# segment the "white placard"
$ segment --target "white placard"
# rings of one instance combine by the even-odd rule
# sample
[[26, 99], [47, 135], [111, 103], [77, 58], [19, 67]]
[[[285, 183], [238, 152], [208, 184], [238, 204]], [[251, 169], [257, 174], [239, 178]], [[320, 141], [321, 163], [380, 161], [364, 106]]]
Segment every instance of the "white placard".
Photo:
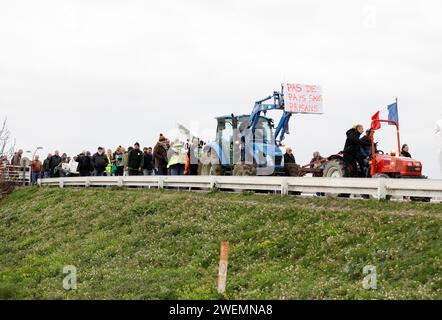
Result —
[[323, 114], [323, 107], [322, 88], [317, 85], [291, 84], [286, 83], [284, 86], [284, 95], [285, 111], [293, 113], [319, 114]]

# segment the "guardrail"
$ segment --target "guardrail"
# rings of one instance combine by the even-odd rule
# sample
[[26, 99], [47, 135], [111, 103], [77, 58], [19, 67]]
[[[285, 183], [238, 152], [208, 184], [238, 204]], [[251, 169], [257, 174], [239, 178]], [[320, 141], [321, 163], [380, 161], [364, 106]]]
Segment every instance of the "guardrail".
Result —
[[43, 179], [39, 180], [39, 186], [56, 187], [139, 187], [164, 189], [162, 188], [204, 189], [209, 190], [215, 188], [222, 190], [247, 191], [264, 191], [278, 193], [282, 195], [288, 195], [289, 193], [306, 194], [324, 193], [332, 195], [344, 194], [357, 195], [368, 195], [376, 199], [385, 199], [389, 196], [400, 197], [421, 197], [442, 199], [442, 180], [410, 179], [387, 179], [347, 178], [273, 177], [246, 177], [224, 176], [126, 176], [122, 177], [75, 177]]
[[0, 165], [0, 179], [3, 181], [13, 182], [19, 184], [30, 184], [31, 180], [31, 168], [28, 166], [23, 167], [19, 166], [7, 165]]

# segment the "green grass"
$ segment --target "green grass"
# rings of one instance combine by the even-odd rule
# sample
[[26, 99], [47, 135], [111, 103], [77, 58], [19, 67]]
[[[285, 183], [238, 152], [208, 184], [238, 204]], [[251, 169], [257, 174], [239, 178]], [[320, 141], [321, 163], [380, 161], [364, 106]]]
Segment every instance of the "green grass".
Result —
[[[313, 199], [252, 194], [198, 193], [162, 191], [103, 189], [47, 189], [29, 188], [14, 193], [0, 204], [0, 299], [261, 299], [442, 299], [442, 205], [436, 204], [360, 201], [340, 199]], [[221, 296], [216, 292], [219, 246], [222, 239], [231, 242], [226, 294]], [[75, 265], [78, 273], [78, 290], [65, 291], [61, 285], [65, 275], [61, 272], [66, 265]], [[378, 276], [377, 290], [362, 289], [363, 269], [365, 265], [376, 265]]]

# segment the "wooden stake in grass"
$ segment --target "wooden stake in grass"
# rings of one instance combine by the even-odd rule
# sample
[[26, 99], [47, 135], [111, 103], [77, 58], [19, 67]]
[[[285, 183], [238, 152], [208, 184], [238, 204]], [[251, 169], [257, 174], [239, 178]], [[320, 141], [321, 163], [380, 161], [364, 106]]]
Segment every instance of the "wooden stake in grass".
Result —
[[219, 270], [218, 277], [218, 293], [222, 294], [225, 293], [226, 285], [227, 270], [228, 262], [229, 242], [227, 242], [223, 241], [222, 243], [221, 241], [220, 254]]

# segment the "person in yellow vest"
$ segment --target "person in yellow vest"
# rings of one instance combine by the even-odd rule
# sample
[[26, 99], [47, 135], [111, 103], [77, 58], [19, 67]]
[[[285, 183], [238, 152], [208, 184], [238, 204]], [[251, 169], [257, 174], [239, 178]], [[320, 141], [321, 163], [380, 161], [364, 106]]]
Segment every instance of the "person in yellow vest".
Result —
[[183, 143], [177, 139], [172, 143], [170, 148], [168, 152], [168, 157], [169, 161], [167, 167], [170, 171], [171, 176], [172, 175], [183, 175], [184, 173], [185, 168], [187, 151], [184, 147]]
[[106, 176], [114, 176], [116, 170], [114, 170], [115, 166], [115, 162], [113, 153], [111, 149], [108, 149], [106, 154], [108, 161], [108, 163], [106, 167]]

